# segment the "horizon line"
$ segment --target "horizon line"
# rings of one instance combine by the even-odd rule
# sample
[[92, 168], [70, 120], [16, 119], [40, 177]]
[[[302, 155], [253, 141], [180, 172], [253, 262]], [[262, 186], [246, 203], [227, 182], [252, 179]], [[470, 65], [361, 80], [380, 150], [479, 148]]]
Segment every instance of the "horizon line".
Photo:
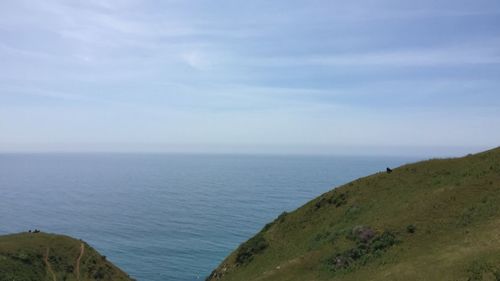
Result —
[[424, 146], [426, 145], [418, 146], [409, 145], [391, 146], [387, 145], [381, 146], [321, 146], [295, 147], [290, 147], [282, 149], [263, 149], [256, 146], [247, 149], [221, 145], [214, 149], [207, 148], [203, 149], [116, 149], [70, 149], [61, 148], [43, 149], [0, 149], [0, 154], [5, 155], [12, 154], [94, 154], [151, 155], [213, 155], [256, 156], [323, 156], [327, 157], [332, 156], [349, 156], [366, 157], [370, 156], [391, 157], [459, 157], [469, 154], [473, 154], [499, 147], [500, 146]]

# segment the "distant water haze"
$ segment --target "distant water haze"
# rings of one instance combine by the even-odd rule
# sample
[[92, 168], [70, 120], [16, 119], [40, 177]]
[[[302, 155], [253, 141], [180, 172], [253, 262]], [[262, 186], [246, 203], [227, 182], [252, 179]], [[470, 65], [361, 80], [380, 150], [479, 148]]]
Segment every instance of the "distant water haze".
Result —
[[359, 177], [417, 160], [416, 157], [308, 156], [135, 154], [0, 154], [0, 234], [19, 232], [35, 228], [50, 232], [62, 233], [83, 239], [137, 280], [162, 281], [167, 280], [194, 281], [207, 275], [235, 248], [284, 211], [291, 211], [331, 188]]
[[492, 145], [474, 145], [466, 146], [452, 145], [444, 146], [392, 145], [366, 145], [356, 144], [340, 145], [320, 143], [315, 145], [307, 144], [237, 144], [226, 143], [222, 144], [208, 143], [137, 143], [47, 143], [34, 145], [27, 143], [0, 144], [0, 153], [121, 153], [128, 154], [132, 153], [145, 154], [198, 154], [253, 155], [292, 155], [343, 156], [404, 156], [429, 158], [436, 157], [457, 157], [490, 149], [496, 147]]

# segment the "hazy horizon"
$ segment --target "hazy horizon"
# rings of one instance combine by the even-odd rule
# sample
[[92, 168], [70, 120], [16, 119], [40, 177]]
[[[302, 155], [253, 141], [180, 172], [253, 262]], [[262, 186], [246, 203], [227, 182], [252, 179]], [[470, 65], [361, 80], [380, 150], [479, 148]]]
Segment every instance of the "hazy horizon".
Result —
[[421, 159], [447, 157], [461, 157], [467, 155], [481, 152], [492, 149], [497, 147], [463, 147], [457, 146], [439, 147], [423, 146], [425, 147], [407, 146], [388, 146], [384, 147], [352, 146], [338, 146], [334, 147], [324, 146], [309, 147], [291, 146], [232, 146], [228, 145], [208, 146], [197, 146], [183, 145], [171, 146], [159, 144], [153, 145], [129, 145], [124, 144], [114, 147], [111, 145], [94, 144], [94, 145], [85, 144], [84, 149], [79, 149], [76, 144], [66, 145], [57, 144], [55, 145], [34, 149], [11, 147], [10, 149], [0, 150], [0, 155], [3, 154], [143, 154], [160, 155], [164, 154], [207, 155], [237, 155], [290, 156], [307, 156], [372, 157], [414, 157]]
[[107, 152], [317, 154], [459, 156], [500, 145], [500, 10], [500, 2], [491, 0], [474, 1], [426, 0], [417, 2], [388, 0], [376, 1], [233, 1], [158, 1], [118, 0], [96, 1], [33, 1], [21, 0], [0, 2], [0, 152]]

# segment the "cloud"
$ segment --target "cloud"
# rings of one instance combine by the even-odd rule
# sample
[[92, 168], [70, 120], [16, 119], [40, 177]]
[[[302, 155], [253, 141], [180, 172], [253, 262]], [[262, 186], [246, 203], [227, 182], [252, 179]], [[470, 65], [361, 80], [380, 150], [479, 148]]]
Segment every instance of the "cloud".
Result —
[[376, 52], [366, 52], [320, 55], [295, 56], [289, 57], [254, 58], [243, 60], [246, 63], [262, 66], [286, 67], [291, 66], [342, 66], [353, 67], [362, 66], [413, 67], [452, 66], [482, 64], [500, 64], [500, 53], [497, 48], [489, 47], [472, 47], [466, 46], [462, 47], [451, 46], [447, 47], [393, 50]]
[[87, 101], [92, 100], [87, 97], [80, 95], [68, 92], [55, 91], [37, 88], [31, 87], [10, 87], [5, 85], [0, 88], [0, 97], [4, 96], [19, 95], [27, 97], [31, 97], [35, 96], [67, 101]]
[[[258, 143], [316, 145], [320, 143], [391, 144], [379, 131], [402, 143], [427, 142], [437, 144], [447, 141], [468, 144], [489, 142], [497, 137], [496, 130], [479, 134], [486, 124], [494, 128], [498, 117], [500, 99], [497, 94], [500, 64], [498, 12], [500, 8], [498, 1], [427, 0], [414, 2], [389, 0], [320, 1], [228, 1], [169, 1], [109, 0], [70, 1], [58, 0], [36, 1], [21, 0], [0, 2], [0, 120], [18, 120], [22, 116], [22, 122], [3, 122], [2, 139], [18, 142], [34, 140], [119, 143], [129, 139], [139, 143], [175, 141], [181, 143], [193, 140], [221, 145], [230, 141]], [[443, 130], [434, 139], [433, 130], [441, 130], [451, 121], [450, 132]], [[439, 126], [425, 128], [435, 120]], [[467, 138], [463, 132], [470, 132], [475, 135]], [[481, 117], [484, 111], [489, 119]], [[480, 129], [471, 127], [480, 123]]]
[[210, 67], [210, 63], [207, 57], [202, 54], [201, 52], [197, 51], [187, 51], [189, 52], [182, 53], [180, 56], [181, 60], [188, 64], [191, 67], [197, 70], [205, 70]]

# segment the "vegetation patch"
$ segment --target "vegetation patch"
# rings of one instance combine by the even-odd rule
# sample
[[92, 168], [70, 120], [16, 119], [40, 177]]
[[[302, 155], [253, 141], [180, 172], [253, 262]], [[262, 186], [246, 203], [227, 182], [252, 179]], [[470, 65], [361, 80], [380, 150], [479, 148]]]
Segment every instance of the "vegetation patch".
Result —
[[246, 242], [241, 245], [238, 249], [236, 257], [236, 265], [242, 265], [246, 264], [252, 260], [256, 254], [258, 254], [265, 250], [269, 245], [265, 238], [263, 236], [261, 232]]
[[358, 264], [363, 265], [371, 258], [379, 256], [386, 250], [394, 245], [398, 242], [394, 233], [388, 231], [378, 234], [371, 228], [366, 226], [356, 226], [347, 237], [348, 238], [356, 242], [355, 246], [345, 251], [333, 255], [333, 257], [328, 260], [330, 267], [335, 271], [348, 269]]
[[333, 205], [338, 208], [339, 207], [346, 204], [347, 202], [348, 197], [347, 192], [340, 193], [338, 192], [333, 192], [333, 194], [330, 198], [323, 197], [318, 201], [315, 204], [315, 209], [319, 209], [324, 206], [331, 205]]
[[329, 230], [316, 234], [311, 240], [310, 238], [309, 246], [309, 250], [314, 250], [319, 248], [326, 243], [334, 243], [341, 234], [340, 231], [333, 232]]
[[[0, 281], [34, 281], [53, 280], [53, 275], [55, 280], [77, 280], [78, 276], [75, 271], [77, 258], [79, 253], [79, 249], [83, 242], [69, 237], [45, 233], [39, 231], [35, 232], [28, 232], [11, 235], [0, 236]], [[96, 258], [101, 256], [93, 249], [89, 247], [85, 247], [84, 259], [79, 265], [80, 279], [89, 281], [100, 280], [127, 281], [134, 280], [107, 261]], [[49, 275], [47, 265], [49, 264], [52, 272]]]
[[276, 220], [279, 223], [283, 223], [285, 220], [288, 214], [289, 213], [285, 211], [281, 213]]
[[[287, 280], [292, 281], [315, 280], [319, 281], [392, 280], [483, 280], [500, 281], [500, 251], [497, 233], [500, 215], [500, 148], [467, 158], [432, 160], [404, 166], [389, 176], [385, 172], [362, 178], [323, 194], [290, 214], [278, 218], [259, 235], [263, 243], [268, 242], [270, 246], [258, 252], [259, 246], [239, 248], [215, 270], [208, 280], [215, 281], [264, 281]], [[239, 267], [235, 259], [238, 253], [240, 264], [252, 259], [250, 264]], [[404, 241], [404, 246], [398, 246], [399, 240]], [[483, 161], [484, 155], [490, 155]]]
[[407, 226], [406, 229], [408, 233], [415, 233], [416, 231], [416, 226], [413, 224], [411, 224]]
[[472, 224], [477, 221], [480, 221], [484, 219], [489, 217], [494, 216], [499, 212], [499, 207], [495, 200], [491, 200], [485, 197], [483, 197], [480, 203], [476, 204], [465, 209], [461, 214], [458, 219], [457, 225], [463, 227], [468, 226]]
[[361, 209], [359, 206], [355, 205], [353, 205], [348, 208], [345, 213], [345, 217], [351, 218], [356, 216], [360, 213]]
[[468, 276], [468, 281], [494, 280], [499, 281], [500, 281], [500, 268], [496, 268], [490, 264], [484, 262], [474, 261], [469, 267], [467, 270]]
[[272, 226], [279, 223], [283, 223], [284, 222], [286, 217], [289, 214], [285, 211], [284, 211], [273, 221], [265, 225], [261, 232], [265, 232], [269, 230]]

